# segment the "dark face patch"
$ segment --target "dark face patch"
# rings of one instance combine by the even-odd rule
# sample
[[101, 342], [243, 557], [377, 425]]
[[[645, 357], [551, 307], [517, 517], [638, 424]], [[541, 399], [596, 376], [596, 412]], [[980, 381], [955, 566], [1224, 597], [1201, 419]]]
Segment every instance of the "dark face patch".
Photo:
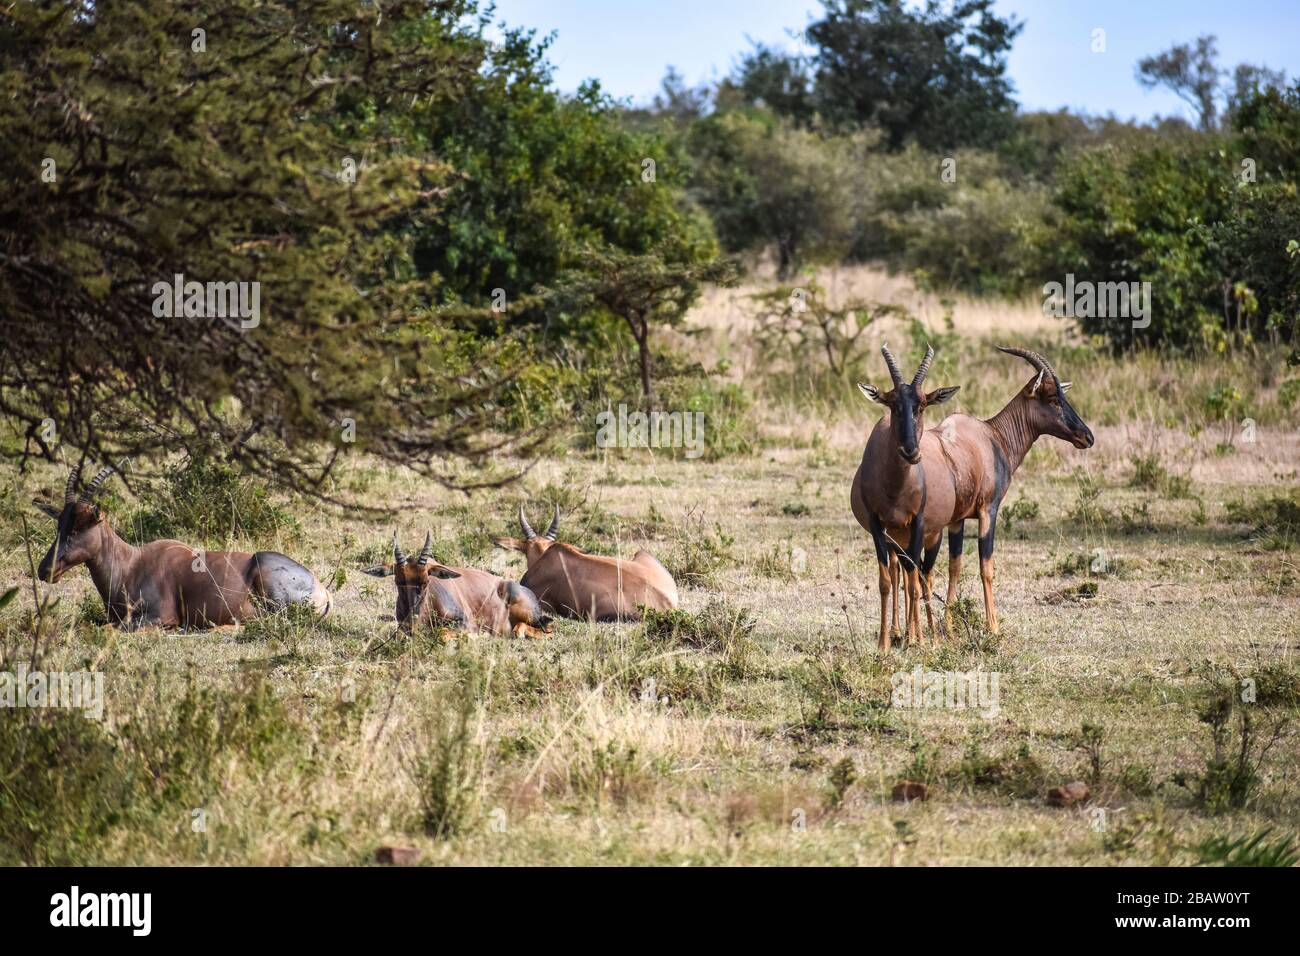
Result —
[[920, 440], [923, 430], [924, 396], [909, 384], [903, 384], [889, 393], [894, 399], [889, 403], [891, 410], [891, 429], [899, 455], [914, 465], [920, 460]]
[[[456, 604], [446, 589], [437, 584], [437, 580], [459, 577], [457, 573], [431, 559], [422, 563], [416, 557], [408, 557], [403, 563], [394, 565], [394, 578], [398, 593], [397, 597], [396, 618], [399, 624], [405, 624], [418, 614], [427, 597], [446, 595], [451, 604]], [[453, 610], [463, 619], [463, 613], [457, 604]], [[453, 609], [443, 608], [450, 615]], [[437, 590], [431, 592], [430, 585]]]
[[76, 501], [66, 505], [58, 517], [56, 538], [38, 567], [38, 579], [54, 584], [67, 571], [85, 562], [93, 556], [94, 532], [102, 518], [99, 508], [95, 505], [82, 501]]
[[1092, 432], [1067, 399], [1058, 379], [1045, 378], [1039, 391], [1032, 399], [1035, 419], [1034, 424], [1039, 432], [1068, 441], [1077, 448], [1084, 449], [1092, 447], [1095, 440]]

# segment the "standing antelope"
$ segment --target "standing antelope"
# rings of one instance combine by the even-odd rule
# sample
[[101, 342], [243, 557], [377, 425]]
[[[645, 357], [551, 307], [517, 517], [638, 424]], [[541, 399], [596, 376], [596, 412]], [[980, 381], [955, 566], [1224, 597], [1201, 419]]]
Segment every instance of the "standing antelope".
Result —
[[641, 620], [641, 605], [656, 610], [674, 609], [678, 604], [677, 586], [668, 570], [647, 551], [641, 550], [630, 560], [588, 554], [569, 544], [556, 542], [561, 512], [556, 504], [552, 521], [545, 534], [538, 535], [528, 523], [521, 504], [519, 511], [519, 521], [525, 538], [495, 537], [494, 542], [500, 547], [517, 550], [525, 554], [528, 568], [520, 583], [532, 590], [545, 608], [553, 613], [599, 621]]
[[543, 610], [533, 592], [526, 587], [481, 570], [449, 567], [437, 561], [432, 552], [432, 534], [428, 532], [422, 550], [412, 559], [401, 550], [395, 531], [393, 541], [393, 564], [369, 567], [363, 572], [378, 577], [393, 575], [397, 589], [396, 619], [403, 631], [425, 626], [447, 626], [505, 636], [540, 638], [553, 633], [551, 618]]
[[278, 552], [204, 552], [178, 541], [164, 539], [133, 547], [117, 535], [94, 499], [113, 470], [110, 466], [97, 473], [81, 495], [77, 491], [79, 465], [68, 478], [62, 510], [39, 498], [32, 503], [59, 523], [55, 540], [38, 567], [38, 578], [55, 584], [67, 570], [86, 563], [111, 623], [131, 629], [155, 626], [197, 628], [235, 624], [248, 619], [259, 610], [275, 610], [296, 604], [312, 606], [322, 617], [330, 612], [331, 596], [309, 569]]
[[[871, 533], [879, 566], [879, 585], [881, 597], [880, 649], [887, 652], [891, 647], [888, 620], [891, 592], [895, 586], [900, 563], [908, 597], [907, 642], [920, 641], [919, 612], [923, 551], [937, 545], [946, 521], [935, 523], [936, 515], [946, 519], [953, 512], [944, 506], [953, 495], [941, 462], [923, 450], [925, 409], [948, 401], [961, 386], [944, 387], [927, 393], [921, 390], [935, 352], [929, 347], [911, 383], [904, 382], [896, 361], [886, 344], [881, 349], [894, 387], [883, 393], [873, 385], [858, 384], [864, 396], [887, 407], [889, 413], [878, 421], [869, 436], [850, 490], [851, 508], [859, 524]], [[894, 594], [894, 619], [897, 624], [897, 598]]]
[[[1013, 476], [1037, 438], [1045, 434], [1070, 442], [1075, 448], [1086, 449], [1094, 444], [1093, 434], [1064, 396], [1073, 383], [1060, 381], [1048, 360], [1035, 351], [1001, 346], [998, 350], [1025, 359], [1038, 373], [991, 419], [982, 420], [958, 413], [945, 419], [934, 433], [926, 434], [926, 460], [946, 461], [950, 487], [956, 492], [948, 516], [942, 523], [948, 527], [949, 561], [948, 605], [955, 601], [964, 541], [964, 519], [978, 518], [980, 568], [988, 630], [996, 634], [999, 628], [992, 588], [994, 575], [993, 554], [997, 513]], [[927, 551], [922, 569], [929, 591], [938, 544], [936, 539], [933, 552]]]

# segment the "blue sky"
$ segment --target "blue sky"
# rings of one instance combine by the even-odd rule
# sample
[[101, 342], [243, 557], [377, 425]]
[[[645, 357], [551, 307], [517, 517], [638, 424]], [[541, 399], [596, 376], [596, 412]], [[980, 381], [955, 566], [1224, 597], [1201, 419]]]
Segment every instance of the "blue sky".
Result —
[[[1026, 23], [1009, 59], [1009, 74], [1026, 109], [1071, 109], [1145, 120], [1156, 114], [1191, 116], [1191, 110], [1170, 93], [1144, 91], [1133, 78], [1136, 60], [1206, 32], [1218, 35], [1221, 64], [1229, 67], [1244, 61], [1285, 70], [1290, 78], [1300, 75], [1300, 3], [1295, 0], [1091, 0], [997, 0], [1000, 15], [1013, 14]], [[672, 63], [692, 84], [726, 75], [739, 54], [749, 48], [748, 38], [794, 50], [800, 45], [785, 32], [803, 28], [821, 5], [810, 0], [497, 0], [497, 19], [558, 34], [551, 52], [559, 87], [572, 91], [583, 79], [595, 76], [610, 95], [644, 103], [655, 93], [667, 65]], [[1105, 29], [1106, 52], [1091, 52], [1092, 30]]]

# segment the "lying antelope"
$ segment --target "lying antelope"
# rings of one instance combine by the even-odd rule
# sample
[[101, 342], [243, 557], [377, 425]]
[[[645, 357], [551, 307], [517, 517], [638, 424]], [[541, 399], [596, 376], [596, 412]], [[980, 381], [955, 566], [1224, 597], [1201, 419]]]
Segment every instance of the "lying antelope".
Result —
[[573, 545], [556, 542], [561, 512], [557, 504], [550, 527], [539, 536], [529, 524], [521, 504], [518, 518], [525, 538], [495, 537], [494, 542], [501, 547], [525, 553], [528, 568], [520, 583], [532, 590], [548, 611], [566, 616], [601, 621], [640, 620], [642, 606], [657, 610], [674, 609], [678, 604], [677, 586], [668, 570], [646, 550], [639, 550], [631, 560], [586, 554]]
[[32, 503], [58, 522], [56, 538], [37, 569], [39, 579], [55, 584], [67, 571], [85, 563], [103, 601], [110, 623], [128, 628], [157, 627], [201, 628], [242, 623], [261, 609], [273, 611], [291, 605], [309, 605], [323, 617], [330, 612], [332, 597], [310, 570], [278, 552], [204, 552], [178, 541], [163, 539], [135, 547], [118, 536], [94, 499], [114, 469], [106, 467], [95, 475], [83, 493], [76, 492], [80, 468], [74, 468], [66, 485], [62, 510], [39, 498]]
[[423, 549], [413, 559], [402, 551], [395, 531], [393, 542], [393, 563], [366, 568], [364, 573], [379, 577], [394, 575], [397, 592], [396, 620], [403, 630], [442, 626], [505, 636], [540, 638], [553, 632], [551, 617], [544, 612], [533, 592], [526, 587], [481, 570], [447, 567], [433, 557], [431, 532], [427, 533]]
[[[960, 385], [923, 392], [922, 387], [935, 352], [929, 347], [911, 383], [904, 382], [896, 361], [886, 344], [881, 349], [894, 387], [883, 393], [873, 385], [858, 385], [866, 397], [887, 407], [888, 413], [877, 422], [869, 436], [850, 491], [851, 508], [859, 524], [871, 533], [878, 561], [881, 602], [879, 649], [887, 652], [891, 646], [888, 616], [900, 564], [908, 595], [907, 642], [920, 641], [919, 610], [923, 553], [932, 538], [939, 541], [946, 520], [935, 523], [936, 516], [950, 517], [952, 492], [941, 454], [922, 441], [931, 437], [924, 430], [924, 410], [947, 401], [960, 389]], [[894, 592], [894, 619], [897, 624], [897, 596]]]
[[[964, 541], [964, 519], [978, 518], [980, 566], [987, 626], [992, 634], [999, 629], [993, 594], [993, 553], [997, 514], [1012, 478], [1037, 438], [1046, 434], [1069, 442], [1078, 449], [1088, 449], [1095, 443], [1093, 434], [1064, 396], [1073, 383], [1060, 381], [1048, 360], [1037, 352], [1019, 348], [999, 347], [999, 351], [1020, 357], [1032, 365], [1037, 373], [992, 419], [982, 420], [959, 414], [947, 417], [931, 435], [924, 454], [946, 463], [946, 485], [954, 490], [952, 507], [942, 524], [948, 527], [949, 559], [948, 605], [955, 601]], [[936, 538], [932, 551], [927, 548], [922, 569], [928, 592], [939, 545]]]

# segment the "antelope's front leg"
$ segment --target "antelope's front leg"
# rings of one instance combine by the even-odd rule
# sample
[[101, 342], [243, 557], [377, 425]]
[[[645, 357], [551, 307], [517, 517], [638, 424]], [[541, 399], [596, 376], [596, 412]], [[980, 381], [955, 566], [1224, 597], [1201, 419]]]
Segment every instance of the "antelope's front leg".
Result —
[[869, 529], [873, 540], [878, 566], [879, 579], [878, 583], [881, 602], [879, 640], [879, 649], [883, 654], [891, 650], [891, 636], [889, 628], [889, 606], [894, 578], [890, 571], [893, 552], [880, 521], [873, 513], [869, 517]]
[[993, 556], [997, 509], [996, 504], [979, 513], [979, 548], [980, 568], [986, 612], [986, 624], [990, 633], [995, 635], [999, 633], [999, 628], [993, 593], [994, 567]]

